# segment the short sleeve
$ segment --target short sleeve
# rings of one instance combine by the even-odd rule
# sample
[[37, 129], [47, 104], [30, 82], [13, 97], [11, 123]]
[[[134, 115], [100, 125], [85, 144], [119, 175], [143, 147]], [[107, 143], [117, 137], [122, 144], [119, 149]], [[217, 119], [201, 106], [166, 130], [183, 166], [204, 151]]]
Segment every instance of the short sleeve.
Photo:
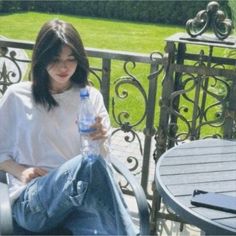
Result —
[[17, 119], [19, 115], [16, 114], [17, 112], [16, 98], [10, 86], [0, 100], [0, 163], [6, 160], [10, 159], [16, 155], [17, 133]]

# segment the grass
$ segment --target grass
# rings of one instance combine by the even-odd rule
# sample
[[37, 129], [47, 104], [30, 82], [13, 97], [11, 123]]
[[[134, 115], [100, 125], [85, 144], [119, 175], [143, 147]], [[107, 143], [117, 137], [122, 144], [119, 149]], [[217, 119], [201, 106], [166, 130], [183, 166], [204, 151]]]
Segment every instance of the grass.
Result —
[[109, 49], [134, 52], [149, 53], [155, 50], [162, 51], [164, 50], [165, 38], [179, 31], [184, 31], [184, 28], [172, 26], [159, 25], [151, 24], [135, 23], [102, 19], [64, 15], [27, 12], [24, 13], [20, 13], [4, 15], [0, 15], [1, 26], [0, 30], [0, 34], [10, 38], [26, 40], [35, 40], [38, 31], [44, 22], [51, 19], [58, 18], [72, 23], [80, 33], [86, 47], [91, 47], [105, 49]]
[[[10, 38], [24, 40], [34, 41], [39, 30], [43, 23], [51, 19], [58, 18], [64, 20], [73, 24], [80, 33], [85, 46], [86, 47], [124, 51], [136, 52], [149, 54], [154, 51], [164, 52], [165, 42], [166, 38], [178, 32], [185, 32], [185, 27], [171, 26], [156, 24], [149, 24], [129, 22], [75, 16], [29, 12], [0, 15], [1, 26], [0, 29], [0, 35]], [[128, 111], [130, 117], [122, 116], [123, 121], [128, 120], [132, 124], [138, 123], [143, 114], [144, 106], [139, 105], [143, 103], [143, 97], [139, 97], [140, 93], [136, 87], [125, 85], [125, 88], [129, 90], [130, 95], [124, 104], [121, 98], [116, 100], [116, 107], [119, 107], [118, 112], [116, 109], [116, 116], [121, 111]], [[147, 90], [148, 85], [146, 77], [148, 73], [148, 68], [141, 67], [131, 71]], [[112, 79], [112, 87], [114, 82], [114, 81], [124, 74], [121, 63], [118, 62], [113, 64]], [[143, 129], [146, 123], [142, 122], [141, 124], [138, 124], [137, 129]], [[157, 126], [159, 111], [157, 108], [155, 121]], [[199, 52], [198, 47], [193, 47], [192, 51]], [[158, 91], [157, 100], [157, 105], [160, 95], [160, 91]], [[222, 54], [222, 48], [215, 53]], [[161, 89], [161, 80], [159, 80], [159, 86]], [[112, 119], [113, 125], [116, 125], [114, 119]], [[121, 86], [120, 91], [123, 91], [124, 87]], [[111, 96], [113, 96], [113, 90]]]
[[[34, 41], [41, 26], [45, 22], [51, 19], [58, 18], [64, 20], [73, 24], [80, 33], [85, 47], [126, 51], [151, 54], [149, 53], [156, 51], [164, 52], [165, 38], [179, 31], [184, 31], [184, 27], [169, 26], [154, 24], [148, 24], [101, 19], [64, 15], [29, 12], [0, 15], [1, 26], [0, 31], [0, 35], [10, 38], [24, 40]], [[129, 91], [129, 97], [125, 102], [121, 99], [116, 99], [116, 107], [120, 108], [115, 111], [117, 115], [122, 110], [126, 110], [131, 114], [128, 119], [133, 124], [137, 123], [143, 114], [144, 108], [141, 104], [137, 110], [137, 104], [143, 103], [143, 98], [139, 96], [140, 92], [136, 88], [132, 89], [132, 86], [125, 86]], [[140, 80], [143, 86], [147, 89], [147, 75], [150, 69], [136, 66], [138, 67], [131, 71]], [[124, 75], [121, 62], [115, 62], [111, 64], [113, 68], [112, 75], [112, 83], [121, 76]], [[144, 122], [137, 128], [141, 130], [144, 126]], [[115, 124], [114, 118], [112, 119], [113, 126]], [[121, 85], [120, 91], [124, 89]], [[94, 60], [89, 60], [93, 63]], [[114, 92], [110, 95], [113, 96]], [[124, 116], [123, 121], [126, 119]]]

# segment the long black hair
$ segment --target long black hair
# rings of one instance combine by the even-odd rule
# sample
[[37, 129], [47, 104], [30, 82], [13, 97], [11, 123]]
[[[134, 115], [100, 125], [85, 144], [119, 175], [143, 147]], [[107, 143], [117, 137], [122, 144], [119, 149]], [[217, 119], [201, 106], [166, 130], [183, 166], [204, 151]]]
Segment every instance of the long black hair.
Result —
[[33, 52], [32, 59], [30, 78], [33, 83], [32, 85], [33, 97], [36, 103], [41, 104], [48, 108], [48, 110], [58, 105], [58, 104], [51, 94], [50, 91], [50, 83], [49, 76], [47, 71], [47, 67], [60, 52], [65, 45], [69, 46], [71, 49], [75, 58], [78, 62], [75, 72], [71, 77], [71, 81], [81, 87], [83, 87], [88, 84], [89, 63], [85, 51], [81, 38], [77, 30], [73, 26], [72, 24], [65, 22], [61, 20], [56, 19], [47, 22], [43, 25], [37, 36]]

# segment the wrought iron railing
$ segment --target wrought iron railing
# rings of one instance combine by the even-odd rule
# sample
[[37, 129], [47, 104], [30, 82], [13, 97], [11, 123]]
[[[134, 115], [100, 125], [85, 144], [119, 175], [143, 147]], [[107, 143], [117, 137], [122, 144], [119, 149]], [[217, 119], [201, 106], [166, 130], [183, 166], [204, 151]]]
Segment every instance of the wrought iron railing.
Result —
[[[157, 162], [161, 155], [167, 150], [176, 145], [193, 140], [201, 139], [210, 137], [215, 138], [236, 139], [236, 59], [235, 55], [236, 47], [236, 37], [232, 36], [228, 37], [231, 30], [231, 21], [227, 19], [219, 9], [219, 4], [215, 1], [208, 4], [207, 10], [200, 11], [194, 19], [190, 19], [186, 25], [188, 34], [184, 33], [180, 33], [173, 35], [166, 39], [166, 52], [168, 60], [166, 67], [165, 77], [162, 84], [162, 94], [159, 102], [160, 106], [160, 117], [155, 136], [156, 142], [156, 148], [154, 154], [154, 158]], [[182, 222], [184, 222], [170, 210], [166, 212], [161, 210], [161, 196], [155, 191], [152, 203], [152, 232], [156, 232], [158, 228], [156, 222], [163, 222], [156, 220], [162, 218]], [[210, 25], [214, 33], [202, 35], [207, 29]], [[183, 223], [180, 227], [183, 228]]]
[[[235, 55], [236, 45], [236, 38], [232, 36], [228, 37], [231, 31], [232, 25], [231, 20], [227, 19], [224, 14], [219, 8], [219, 3], [212, 1], [207, 6], [206, 10], [201, 10], [194, 19], [188, 20], [186, 24], [187, 33], [180, 33], [173, 35], [166, 39], [166, 52], [168, 55], [168, 61], [166, 75], [163, 84], [160, 115], [160, 119], [156, 140], [155, 160], [157, 160], [164, 151], [178, 144], [187, 140], [194, 140], [208, 137], [234, 139], [236, 138], [236, 95], [235, 91], [236, 83], [236, 59]], [[202, 35], [208, 29], [213, 31], [214, 33]]]
[[[214, 50], [225, 48], [232, 52], [236, 50], [236, 45], [229, 46], [206, 42], [201, 41], [197, 42], [188, 41], [186, 34], [177, 34], [167, 39], [167, 45], [166, 49], [169, 55], [168, 71], [163, 82], [162, 95], [160, 102], [160, 120], [155, 138], [157, 142], [156, 144], [155, 157], [156, 160], [168, 149], [183, 142], [210, 137], [219, 138], [236, 139], [236, 96], [235, 90], [236, 78], [236, 58], [231, 58], [226, 55], [220, 55], [219, 51], [214, 54]], [[200, 45], [202, 46], [197, 53], [190, 51]]]

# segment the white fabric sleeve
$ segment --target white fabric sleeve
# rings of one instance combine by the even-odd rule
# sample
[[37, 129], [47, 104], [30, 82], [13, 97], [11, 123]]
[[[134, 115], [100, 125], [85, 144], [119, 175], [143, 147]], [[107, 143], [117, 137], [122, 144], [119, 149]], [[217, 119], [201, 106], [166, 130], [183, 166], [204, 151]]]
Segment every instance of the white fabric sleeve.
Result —
[[12, 157], [16, 156], [17, 136], [17, 119], [19, 119], [21, 114], [17, 114], [17, 108], [15, 96], [12, 91], [11, 87], [9, 87], [3, 96], [0, 100], [0, 163], [1, 163], [6, 160], [8, 160]]

